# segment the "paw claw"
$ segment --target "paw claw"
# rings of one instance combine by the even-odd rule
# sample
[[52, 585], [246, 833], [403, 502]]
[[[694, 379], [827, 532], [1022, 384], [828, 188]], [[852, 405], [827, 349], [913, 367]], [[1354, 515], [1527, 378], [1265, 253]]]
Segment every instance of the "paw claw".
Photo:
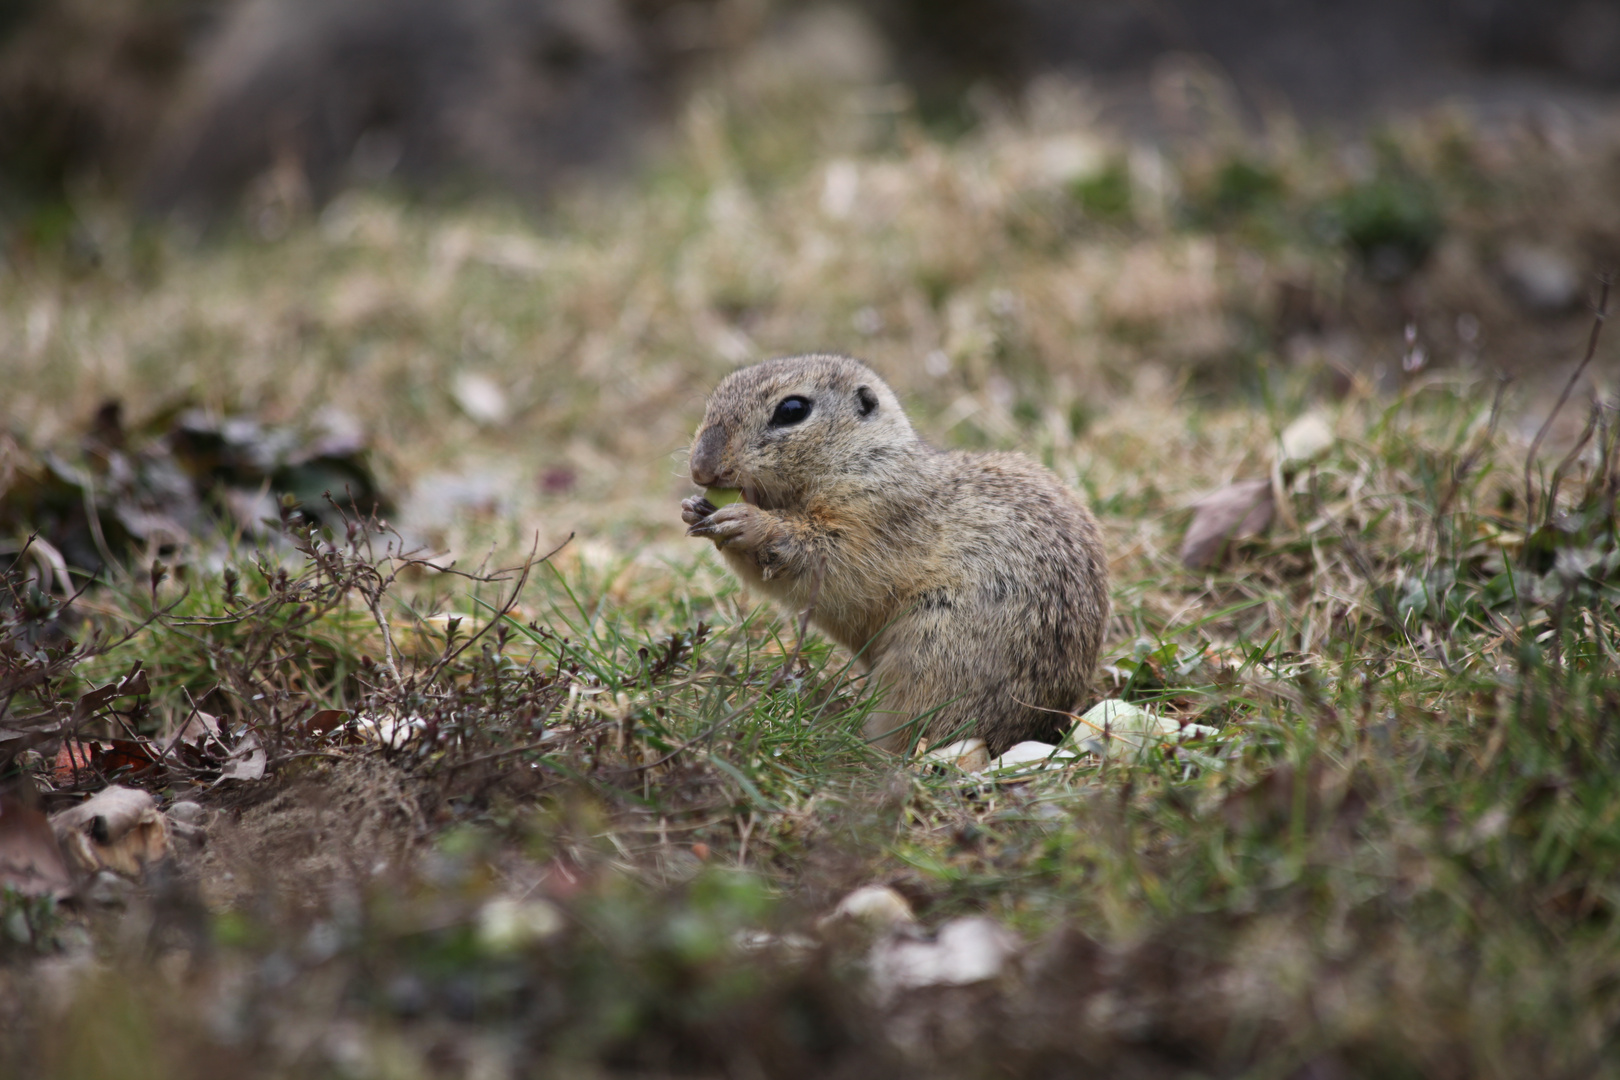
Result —
[[683, 520], [688, 520], [688, 536], [712, 539], [718, 547], [723, 549], [744, 539], [755, 509], [747, 504], [737, 503], [710, 512], [697, 520], [687, 519], [687, 513], [696, 514], [696, 509], [683, 512]]
[[[683, 522], [689, 526], [694, 526], [708, 518], [716, 511], [716, 507], [703, 496], [692, 496], [682, 501], [681, 505]], [[695, 535], [689, 531], [689, 535]]]

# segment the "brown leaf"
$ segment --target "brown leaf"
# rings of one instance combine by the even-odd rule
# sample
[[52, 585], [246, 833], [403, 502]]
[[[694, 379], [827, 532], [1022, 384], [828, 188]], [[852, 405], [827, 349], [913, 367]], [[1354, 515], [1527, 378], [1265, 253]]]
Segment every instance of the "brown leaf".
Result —
[[116, 682], [91, 690], [79, 698], [74, 709], [73, 720], [75, 724], [84, 722], [113, 701], [126, 696], [148, 694], [150, 689], [147, 677], [142, 668], [142, 662], [137, 660], [128, 674]]
[[159, 764], [160, 748], [146, 740], [112, 739], [104, 743], [105, 749], [96, 757], [96, 764], [104, 776], [111, 777], [119, 773], [134, 774], [144, 774]]
[[1270, 480], [1247, 480], [1236, 482], [1203, 497], [1193, 504], [1195, 512], [1184, 539], [1180, 554], [1184, 565], [1194, 570], [1217, 562], [1230, 540], [1260, 534], [1269, 524], [1274, 510]]
[[313, 737], [325, 736], [347, 722], [350, 714], [345, 710], [325, 709], [316, 712], [300, 726], [304, 734]]
[[50, 824], [63, 847], [81, 869], [88, 873], [109, 869], [129, 877], [139, 877], [146, 866], [163, 858], [170, 852], [170, 841], [167, 825], [152, 796], [143, 790], [115, 785], [105, 789], [82, 804], [52, 815]]
[[14, 785], [0, 793], [0, 885], [27, 895], [49, 895], [60, 899], [73, 892], [74, 880], [46, 816], [34, 805], [32, 786]]
[[53, 765], [52, 780], [59, 789], [70, 790], [93, 786], [106, 778], [121, 774], [146, 775], [158, 762], [159, 749], [145, 740], [114, 739], [106, 740], [69, 740], [64, 740]]
[[99, 774], [95, 764], [95, 757], [100, 748], [100, 744], [73, 739], [64, 739], [58, 751], [52, 768], [52, 781], [58, 789], [70, 790], [89, 785], [98, 779]]

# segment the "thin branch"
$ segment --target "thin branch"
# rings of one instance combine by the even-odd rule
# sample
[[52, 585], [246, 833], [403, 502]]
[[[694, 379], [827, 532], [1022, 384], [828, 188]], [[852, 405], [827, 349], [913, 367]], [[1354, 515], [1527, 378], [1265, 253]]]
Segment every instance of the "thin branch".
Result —
[[1594, 394], [1587, 421], [1581, 433], [1570, 450], [1554, 469], [1548, 484], [1547, 504], [1545, 508], [1544, 525], [1550, 525], [1556, 510], [1556, 502], [1562, 482], [1567, 472], [1591, 441], [1602, 415], [1602, 403]]
[[1612, 280], [1609, 274], [1600, 275], [1601, 290], [1586, 351], [1580, 363], [1568, 379], [1553, 408], [1535, 436], [1526, 456], [1524, 474], [1527, 533], [1536, 529], [1536, 507], [1533, 483], [1533, 468], [1536, 457], [1557, 416], [1567, 402], [1575, 386], [1594, 358], [1601, 330], [1606, 320], [1608, 299]]

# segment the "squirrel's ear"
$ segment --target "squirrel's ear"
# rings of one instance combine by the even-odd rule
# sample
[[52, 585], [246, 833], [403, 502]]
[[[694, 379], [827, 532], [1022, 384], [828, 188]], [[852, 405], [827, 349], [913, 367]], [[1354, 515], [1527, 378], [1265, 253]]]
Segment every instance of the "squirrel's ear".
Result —
[[870, 417], [878, 408], [878, 398], [869, 387], [861, 386], [856, 390], [856, 398], [861, 417]]

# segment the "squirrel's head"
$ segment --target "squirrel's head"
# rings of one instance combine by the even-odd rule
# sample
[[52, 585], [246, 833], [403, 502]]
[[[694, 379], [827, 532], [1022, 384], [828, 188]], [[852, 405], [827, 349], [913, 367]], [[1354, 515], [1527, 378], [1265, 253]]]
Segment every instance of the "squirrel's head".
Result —
[[770, 360], [737, 370], [725, 378], [712, 393], [690, 452], [690, 476], [699, 486], [740, 488], [746, 500], [767, 509], [797, 506], [818, 490], [881, 485], [904, 470], [908, 461], [922, 446], [892, 390], [873, 370], [855, 359], [836, 355], [808, 355]]

